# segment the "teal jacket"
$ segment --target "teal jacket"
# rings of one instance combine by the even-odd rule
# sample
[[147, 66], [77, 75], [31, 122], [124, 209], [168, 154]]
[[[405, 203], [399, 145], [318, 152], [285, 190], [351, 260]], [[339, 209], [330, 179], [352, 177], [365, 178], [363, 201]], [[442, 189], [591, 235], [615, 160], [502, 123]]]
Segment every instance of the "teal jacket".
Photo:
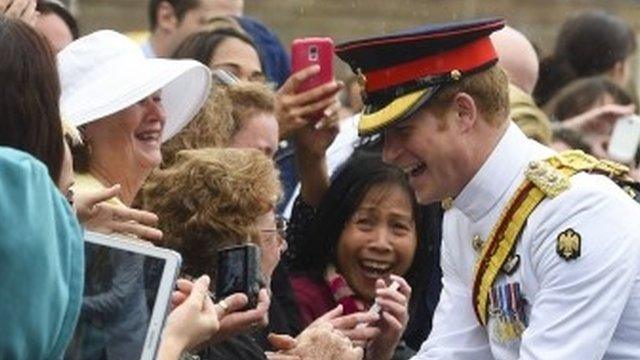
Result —
[[16, 150], [0, 147], [0, 347], [0, 359], [61, 359], [72, 335], [79, 314], [84, 280], [84, 254], [82, 230], [72, 209], [50, 178], [46, 166], [31, 156]]

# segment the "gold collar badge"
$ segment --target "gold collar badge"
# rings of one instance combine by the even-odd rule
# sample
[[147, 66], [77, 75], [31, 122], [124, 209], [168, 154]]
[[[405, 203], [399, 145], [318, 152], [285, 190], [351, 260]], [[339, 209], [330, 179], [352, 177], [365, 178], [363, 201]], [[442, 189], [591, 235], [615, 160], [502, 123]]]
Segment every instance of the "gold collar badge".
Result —
[[559, 234], [557, 238], [556, 251], [560, 257], [567, 261], [572, 260], [578, 258], [581, 254], [581, 238], [580, 234], [570, 228]]

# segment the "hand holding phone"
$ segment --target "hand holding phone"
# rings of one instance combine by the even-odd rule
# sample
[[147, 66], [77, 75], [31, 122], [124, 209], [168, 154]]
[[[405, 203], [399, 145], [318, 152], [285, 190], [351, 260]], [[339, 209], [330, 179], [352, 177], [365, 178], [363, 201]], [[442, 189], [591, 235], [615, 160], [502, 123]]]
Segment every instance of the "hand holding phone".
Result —
[[234, 246], [221, 249], [218, 252], [218, 262], [216, 278], [216, 292], [215, 290], [216, 301], [222, 300], [235, 293], [244, 293], [248, 298], [248, 303], [245, 309], [254, 309], [257, 305], [259, 292], [261, 287], [260, 256], [260, 248], [253, 244], [243, 244], [245, 245]]
[[[333, 81], [333, 63], [334, 45], [332, 39], [327, 37], [311, 37], [309, 38], [295, 39], [292, 44], [291, 48], [292, 64], [292, 74], [315, 65], [319, 67], [319, 71], [309, 77], [299, 84], [295, 90], [296, 93], [302, 93]], [[323, 109], [307, 116], [308, 120], [316, 121], [323, 117]]]
[[615, 124], [611, 135], [607, 149], [608, 156], [613, 160], [626, 164], [631, 164], [634, 160], [640, 144], [640, 117], [634, 114], [619, 118]]
[[333, 79], [333, 63], [334, 45], [332, 39], [327, 37], [312, 37], [308, 38], [295, 39], [292, 43], [291, 49], [292, 63], [292, 74], [313, 65], [317, 65], [321, 68], [318, 73], [312, 76], [299, 85], [296, 92], [300, 93], [332, 81]]

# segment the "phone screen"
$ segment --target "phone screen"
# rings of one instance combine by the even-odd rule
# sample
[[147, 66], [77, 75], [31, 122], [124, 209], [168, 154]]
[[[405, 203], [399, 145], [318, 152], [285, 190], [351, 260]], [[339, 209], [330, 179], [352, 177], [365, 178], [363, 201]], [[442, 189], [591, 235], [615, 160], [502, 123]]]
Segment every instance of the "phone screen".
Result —
[[260, 261], [260, 251], [258, 247], [252, 244], [243, 245], [219, 250], [218, 255], [218, 262], [216, 278], [216, 300], [221, 300], [230, 295], [236, 293], [243, 293], [248, 296], [249, 302], [246, 308], [255, 308], [260, 287], [261, 282]]
[[218, 259], [219, 263], [217, 276], [218, 280], [216, 284], [216, 296], [219, 298], [223, 298], [237, 292], [243, 292], [247, 288], [246, 277], [246, 257], [245, 252], [241, 248], [232, 250], [221, 251]]

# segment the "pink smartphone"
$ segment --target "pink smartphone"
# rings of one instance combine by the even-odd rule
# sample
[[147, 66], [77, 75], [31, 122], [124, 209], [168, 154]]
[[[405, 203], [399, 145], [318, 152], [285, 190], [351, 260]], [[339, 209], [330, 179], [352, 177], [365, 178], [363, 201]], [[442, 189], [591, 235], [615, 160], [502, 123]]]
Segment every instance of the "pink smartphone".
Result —
[[333, 60], [334, 48], [333, 39], [326, 37], [311, 37], [307, 38], [295, 39], [292, 43], [291, 49], [292, 65], [292, 74], [303, 69], [316, 64], [320, 66], [320, 72], [305, 81], [298, 87], [297, 92], [300, 93], [332, 81], [333, 79]]

